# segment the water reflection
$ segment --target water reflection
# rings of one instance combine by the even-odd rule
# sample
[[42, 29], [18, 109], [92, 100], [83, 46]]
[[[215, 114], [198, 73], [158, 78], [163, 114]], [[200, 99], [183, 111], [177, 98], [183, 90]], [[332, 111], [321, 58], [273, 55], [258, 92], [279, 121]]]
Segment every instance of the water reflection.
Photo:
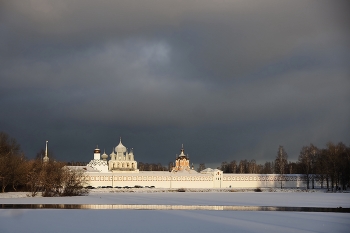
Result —
[[350, 213], [350, 208], [345, 208], [337, 207], [339, 208], [317, 207], [292, 207], [270, 206], [228, 206], [206, 205], [158, 205], [136, 204], [70, 204], [0, 204], [0, 209], [86, 209], [109, 210], [206, 210], [229, 211], [280, 211], [303, 212], [329, 212]]

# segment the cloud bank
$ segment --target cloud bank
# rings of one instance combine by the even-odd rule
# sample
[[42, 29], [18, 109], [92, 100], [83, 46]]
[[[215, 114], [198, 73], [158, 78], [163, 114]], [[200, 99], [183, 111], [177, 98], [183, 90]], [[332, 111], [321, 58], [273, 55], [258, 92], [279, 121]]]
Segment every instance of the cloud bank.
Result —
[[349, 143], [350, 95], [350, 69], [348, 63], [350, 59], [349, 5], [342, 1], [195, 1], [161, 1], [157, 0], [135, 1], [92, 1], [88, 0], [62, 1], [43, 0], [19, 1], [14, 0], [3, 3], [0, 11], [0, 108], [0, 128], [18, 139], [28, 157], [33, 157], [44, 145], [45, 140], [49, 140], [56, 156], [63, 160], [87, 161], [92, 158], [92, 151], [97, 143], [109, 154], [121, 135], [127, 146], [134, 147], [137, 161], [166, 163], [173, 160], [183, 142], [194, 163], [216, 164], [226, 160], [255, 159], [262, 162], [274, 159], [279, 145], [284, 145], [291, 160], [296, 160], [302, 146], [311, 143], [323, 148], [328, 141]]

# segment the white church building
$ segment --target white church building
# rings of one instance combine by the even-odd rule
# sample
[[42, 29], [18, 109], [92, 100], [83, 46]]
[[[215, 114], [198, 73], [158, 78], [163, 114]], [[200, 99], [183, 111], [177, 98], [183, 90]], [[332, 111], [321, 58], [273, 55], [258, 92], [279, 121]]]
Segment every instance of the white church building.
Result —
[[278, 174], [241, 174], [223, 173], [221, 170], [208, 168], [200, 172], [195, 171], [190, 165], [189, 159], [182, 146], [180, 153], [175, 160], [175, 165], [171, 172], [167, 171], [139, 171], [132, 149], [128, 151], [120, 139], [119, 144], [114, 148], [109, 156], [105, 152], [101, 155], [100, 149], [96, 148], [94, 151], [94, 159], [89, 162], [86, 166], [78, 167], [86, 170], [84, 178], [88, 185], [95, 187], [105, 186], [114, 187], [125, 187], [146, 186], [160, 188], [250, 188], [281, 187], [281, 182], [283, 187], [288, 188], [293, 188], [306, 187], [305, 177], [297, 174], [288, 174], [282, 176]]

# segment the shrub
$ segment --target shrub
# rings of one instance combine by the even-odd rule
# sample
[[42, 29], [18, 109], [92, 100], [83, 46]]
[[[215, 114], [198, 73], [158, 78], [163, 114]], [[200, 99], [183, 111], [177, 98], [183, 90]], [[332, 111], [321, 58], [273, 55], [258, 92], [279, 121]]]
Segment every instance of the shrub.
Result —
[[63, 168], [64, 179], [63, 180], [63, 189], [61, 193], [59, 194], [62, 196], [78, 196], [85, 195], [89, 193], [89, 189], [83, 187], [86, 183], [83, 178], [84, 178], [84, 171], [82, 170], [73, 170], [65, 168]]
[[48, 163], [43, 163], [39, 160], [37, 160], [32, 162], [32, 167], [30, 171], [27, 176], [27, 184], [32, 196], [36, 196], [38, 192], [42, 192], [42, 196], [45, 197], [70, 196], [76, 196], [85, 195], [90, 191], [86, 188], [85, 189], [86, 183], [84, 180], [84, 170], [76, 169], [70, 169], [62, 163], [53, 161], [49, 161]]

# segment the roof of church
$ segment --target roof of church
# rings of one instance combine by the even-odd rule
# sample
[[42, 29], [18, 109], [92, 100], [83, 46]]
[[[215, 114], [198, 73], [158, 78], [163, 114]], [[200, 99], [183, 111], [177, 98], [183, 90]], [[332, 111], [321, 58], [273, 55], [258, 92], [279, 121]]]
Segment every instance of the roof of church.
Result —
[[198, 173], [198, 172], [192, 169], [187, 169], [189, 170], [184, 169], [182, 170], [176, 171], [176, 173], [182, 174], [180, 173], [185, 174], [191, 173], [189, 174], [194, 174]]
[[120, 138], [120, 141], [118, 145], [119, 146], [116, 146], [115, 150], [116, 148], [116, 152], [126, 152], [126, 147], [122, 144], [121, 140], [121, 136]]
[[182, 143], [182, 145], [181, 152], [179, 156], [180, 157], [187, 157], [184, 153], [184, 148]]

